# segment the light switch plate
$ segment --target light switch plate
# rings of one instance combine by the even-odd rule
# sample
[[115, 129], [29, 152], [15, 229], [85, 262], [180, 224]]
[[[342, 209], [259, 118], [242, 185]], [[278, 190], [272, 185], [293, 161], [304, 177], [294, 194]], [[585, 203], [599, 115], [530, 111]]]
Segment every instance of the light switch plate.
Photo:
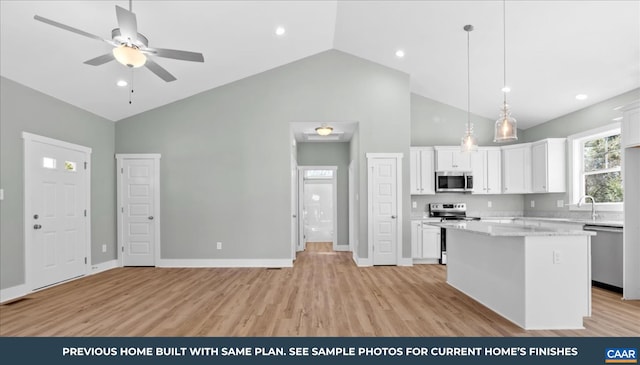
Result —
[[492, 201], [488, 201], [487, 204], [488, 208], [491, 208], [492, 206]]
[[564, 206], [564, 202], [561, 198], [560, 200], [557, 200], [557, 208], [563, 208]]
[[530, 207], [533, 208], [535, 207], [535, 202], [536, 201], [532, 200], [530, 202]]
[[412, 208], [415, 208], [413, 209], [417, 208], [417, 202], [416, 201], [412, 201]]
[[3, 200], [4, 198], [4, 189], [0, 189], [0, 200]]

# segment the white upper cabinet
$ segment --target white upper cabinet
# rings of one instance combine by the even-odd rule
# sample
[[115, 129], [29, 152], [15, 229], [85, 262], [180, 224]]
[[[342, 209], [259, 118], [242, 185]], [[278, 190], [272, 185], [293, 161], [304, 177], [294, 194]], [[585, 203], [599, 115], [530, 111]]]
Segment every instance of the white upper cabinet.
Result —
[[623, 113], [622, 128], [622, 139], [623, 147], [627, 148], [630, 147], [640, 147], [640, 100], [627, 105], [622, 109]]
[[434, 157], [434, 150], [430, 147], [410, 147], [410, 195], [424, 195], [435, 194], [435, 180]]
[[531, 148], [532, 172], [531, 170], [532, 182], [532, 189], [533, 193], [557, 193], [566, 191], [566, 138], [551, 138], [532, 143]]
[[471, 155], [474, 153], [462, 152], [459, 146], [435, 146], [436, 160], [436, 171], [471, 171]]
[[477, 152], [471, 153], [471, 160], [474, 188], [472, 194], [502, 194], [501, 151], [500, 147], [479, 147]]
[[514, 145], [502, 146], [502, 161], [503, 183], [502, 190], [504, 194], [516, 194], [531, 193], [531, 170], [531, 143], [523, 143]]

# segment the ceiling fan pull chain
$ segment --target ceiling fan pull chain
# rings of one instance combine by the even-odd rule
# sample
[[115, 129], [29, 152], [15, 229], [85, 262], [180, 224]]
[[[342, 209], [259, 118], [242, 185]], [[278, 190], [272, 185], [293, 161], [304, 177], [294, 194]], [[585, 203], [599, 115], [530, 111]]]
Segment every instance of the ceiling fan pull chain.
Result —
[[134, 80], [134, 76], [133, 69], [131, 69], [131, 89], [129, 95], [129, 104], [132, 104], [132, 96], [134, 92], [133, 84]]

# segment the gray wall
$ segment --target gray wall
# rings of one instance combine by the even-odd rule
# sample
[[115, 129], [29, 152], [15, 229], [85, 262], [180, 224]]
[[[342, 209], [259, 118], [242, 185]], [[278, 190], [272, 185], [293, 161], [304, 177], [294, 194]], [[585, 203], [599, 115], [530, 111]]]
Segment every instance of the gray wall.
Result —
[[[570, 135], [613, 123], [613, 119], [622, 116], [621, 112], [614, 110], [614, 108], [627, 104], [632, 101], [640, 99], [640, 88], [631, 91], [557, 118], [524, 131], [523, 136], [523, 142], [529, 142], [554, 137], [566, 137]], [[530, 194], [524, 196], [524, 203], [525, 215], [536, 216], [544, 215], [559, 216], [571, 216], [577, 218], [588, 218], [591, 212], [570, 212], [568, 205], [557, 209], [557, 200], [563, 200], [564, 204], [569, 203], [570, 199], [568, 193], [558, 193], [556, 194]], [[609, 214], [609, 218], [614, 219], [621, 218], [621, 213], [616, 214]], [[531, 200], [535, 200], [535, 207], [531, 209], [530, 204]], [[567, 175], [569, 172], [569, 161], [567, 161]], [[600, 215], [607, 217], [606, 212]]]
[[337, 242], [340, 245], [349, 245], [348, 196], [348, 180], [349, 152], [350, 148], [349, 143], [298, 143], [297, 148], [297, 160], [299, 166], [337, 166], [337, 227], [338, 231]]
[[[0, 83], [0, 185], [4, 190], [4, 200], [0, 201], [0, 289], [4, 289], [25, 283], [23, 220], [24, 215], [23, 200], [23, 141], [21, 135], [23, 131], [85, 146], [92, 148], [91, 204], [92, 216], [92, 245], [91, 260], [94, 264], [116, 259], [115, 182], [114, 138], [114, 123], [2, 77]], [[101, 248], [102, 244], [107, 244], [107, 253], [102, 253]]]
[[[442, 103], [424, 97], [416, 94], [411, 94], [411, 146], [459, 145], [466, 130], [467, 115], [467, 111]], [[471, 113], [471, 120], [473, 124], [473, 129], [478, 141], [479, 145], [484, 146], [503, 145], [505, 144], [497, 144], [493, 142], [495, 120], [491, 120]], [[521, 137], [522, 131], [518, 130], [518, 136]], [[496, 119], [500, 116], [496, 112]]]
[[[331, 50], [191, 97], [118, 122], [116, 126], [116, 152], [121, 153], [161, 153], [162, 258], [291, 258], [290, 224], [290, 175], [289, 122], [320, 120], [351, 120], [359, 122], [359, 151], [360, 197], [366, 197], [366, 167], [365, 152], [404, 153], [403, 173], [408, 177], [409, 167], [408, 156], [410, 136], [410, 99], [408, 75], [335, 50]], [[410, 257], [410, 225], [408, 219], [404, 223], [404, 257]], [[360, 243], [367, 240], [366, 213], [360, 216]], [[403, 194], [403, 214], [408, 217], [410, 213], [409, 194]], [[366, 246], [360, 245], [358, 252], [360, 257], [368, 257]], [[366, 212], [366, 200], [360, 199], [360, 211]], [[215, 241], [223, 241], [223, 250], [215, 250]], [[410, 180], [406, 177], [403, 189], [408, 192]]]

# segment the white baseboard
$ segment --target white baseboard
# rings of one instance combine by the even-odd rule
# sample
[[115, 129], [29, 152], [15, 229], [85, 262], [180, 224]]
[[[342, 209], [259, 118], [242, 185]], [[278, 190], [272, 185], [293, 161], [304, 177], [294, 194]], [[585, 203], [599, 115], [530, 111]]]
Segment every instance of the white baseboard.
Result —
[[289, 258], [287, 259], [161, 259], [157, 267], [190, 268], [238, 268], [242, 267], [269, 268], [276, 268], [293, 267], [293, 260]]
[[413, 259], [413, 263], [414, 265], [419, 264], [439, 264], [439, 259]]
[[398, 266], [413, 266], [413, 259], [411, 258], [407, 258], [401, 257], [398, 262]]
[[357, 266], [360, 267], [368, 267], [373, 266], [370, 258], [361, 258], [357, 256], [355, 252], [354, 253], [354, 260]]
[[349, 246], [348, 244], [344, 245], [336, 245], [334, 249], [334, 251], [350, 251]]
[[92, 275], [119, 267], [118, 260], [112, 260], [101, 263], [91, 265], [90, 271], [87, 275]]
[[21, 284], [19, 285], [0, 290], [0, 303], [2, 303], [10, 301], [23, 296], [27, 294], [28, 292], [26, 284]]

